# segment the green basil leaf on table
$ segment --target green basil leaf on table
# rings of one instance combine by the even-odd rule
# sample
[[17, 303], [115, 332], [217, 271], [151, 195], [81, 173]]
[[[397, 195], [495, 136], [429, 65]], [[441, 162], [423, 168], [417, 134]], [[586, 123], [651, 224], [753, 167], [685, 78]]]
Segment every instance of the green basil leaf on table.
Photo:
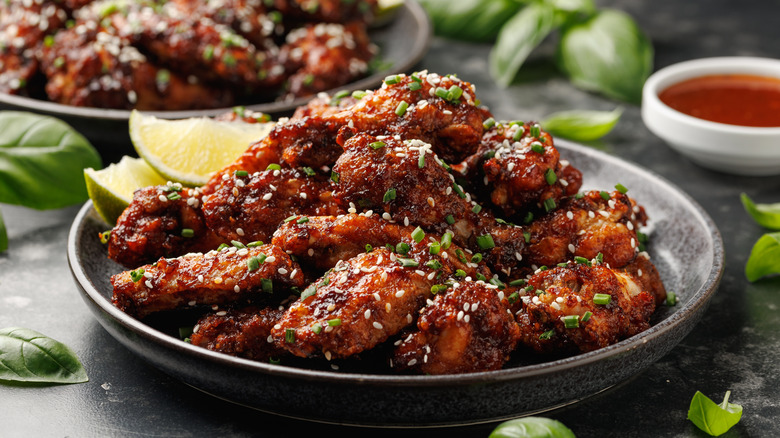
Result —
[[780, 230], [780, 203], [770, 204], [755, 204], [746, 193], [741, 193], [741, 200], [745, 209], [757, 223], [763, 227], [773, 230]]
[[430, 17], [437, 35], [452, 38], [476, 42], [488, 42], [494, 40], [502, 27], [515, 13], [521, 9], [522, 4], [514, 0], [493, 0], [489, 1], [479, 0], [418, 0]]
[[542, 417], [525, 417], [523, 418], [507, 421], [500, 424], [495, 428], [489, 436], [489, 438], [575, 438], [574, 433], [567, 427], [559, 421]]
[[718, 436], [724, 433], [739, 422], [743, 411], [742, 406], [728, 402], [730, 391], [727, 391], [723, 402], [719, 405], [714, 402], [699, 391], [697, 391], [691, 401], [688, 413], [688, 419], [692, 421], [698, 428], [712, 436]]
[[555, 8], [547, 3], [532, 3], [525, 7], [512, 17], [501, 29], [496, 43], [492, 49], [489, 58], [490, 74], [499, 85], [505, 87], [509, 86], [516, 76], [519, 70], [533, 49], [539, 45], [555, 27]]
[[0, 252], [7, 250], [8, 246], [8, 241], [7, 232], [4, 221], [2, 216], [2, 212], [0, 212]]
[[745, 267], [745, 274], [748, 280], [752, 282], [769, 275], [776, 274], [780, 274], [780, 232], [766, 233], [756, 242], [752, 249], [748, 260]]
[[89, 380], [82, 365], [73, 351], [64, 344], [35, 331], [28, 329], [16, 327], [0, 329], [0, 381], [47, 383], [81, 383]]
[[10, 111], [0, 112], [0, 202], [19, 205], [37, 209], [48, 209], [59, 208], [85, 201], [88, 197], [82, 171], [85, 167], [102, 168], [101, 160], [99, 155], [86, 139], [67, 124], [55, 118], [29, 113]]
[[576, 141], [591, 141], [599, 139], [611, 131], [622, 115], [622, 108], [618, 108], [612, 111], [574, 110], [557, 112], [549, 115], [542, 120], [540, 124], [544, 129], [552, 135]]
[[586, 20], [566, 27], [562, 31], [556, 55], [557, 62], [562, 71], [567, 75], [574, 85], [590, 91], [599, 92], [611, 98], [637, 103], [641, 101], [642, 85], [653, 70], [653, 51], [652, 44], [629, 15], [615, 10], [606, 9], [600, 11]]

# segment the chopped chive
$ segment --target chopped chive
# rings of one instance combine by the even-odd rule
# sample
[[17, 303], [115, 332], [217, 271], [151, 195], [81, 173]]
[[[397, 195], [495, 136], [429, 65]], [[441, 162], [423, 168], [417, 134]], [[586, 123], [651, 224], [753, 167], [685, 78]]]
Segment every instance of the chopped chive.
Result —
[[419, 82], [415, 82], [413, 81], [408, 86], [410, 91], [416, 91], [421, 89], [422, 87], [422, 86]]
[[372, 252], [373, 250], [373, 246], [370, 244], [366, 244], [365, 247], [365, 252], [368, 253]]
[[367, 94], [369, 94], [362, 90], [356, 90], [352, 92], [352, 97], [359, 100], [366, 96]]
[[566, 262], [561, 262], [563, 263], [558, 263], [557, 266], [560, 267], [567, 267], [568, 265], [568, 263]]
[[181, 195], [178, 193], [174, 191], [172, 192], [171, 192], [167, 195], [167, 199], [172, 200], [176, 200], [181, 199]]
[[133, 282], [137, 282], [141, 280], [144, 276], [145, 270], [144, 268], [139, 268], [139, 269], [131, 271], [130, 270], [130, 275], [131, 279]]
[[530, 128], [530, 135], [535, 138], [539, 138], [541, 134], [541, 129], [539, 125], [540, 124], [533, 124]]
[[389, 244], [385, 244], [385, 248], [389, 251], [394, 253], [395, 251], [395, 247], [391, 244], [387, 243]]
[[340, 318], [335, 318], [327, 321], [328, 325], [332, 327], [339, 326], [340, 326], [342, 322]]
[[383, 197], [383, 202], [387, 203], [395, 199], [396, 199], [396, 189], [394, 188], [389, 188], [385, 193]]
[[507, 300], [509, 304], [513, 304], [519, 300], [519, 294], [518, 292], [514, 292], [508, 296], [507, 299]]
[[316, 323], [312, 326], [312, 331], [314, 334], [318, 334], [322, 331], [322, 327], [320, 324]]
[[455, 250], [455, 253], [458, 259], [463, 263], [468, 263], [468, 259], [467, 261], [462, 250], [458, 248], [458, 249]]
[[574, 258], [575, 262], [579, 264], [583, 264], [587, 266], [591, 266], [591, 262], [587, 258], [579, 256], [575, 256]]
[[599, 194], [601, 198], [608, 201], [611, 197], [610, 194], [606, 191], [600, 191]]
[[457, 193], [460, 198], [466, 198], [466, 196], [464, 192], [461, 187], [457, 183], [453, 183], [453, 190]]
[[265, 243], [262, 241], [254, 241], [247, 244], [245, 245], [249, 248], [258, 247], [263, 245]]
[[554, 199], [553, 198], [549, 198], [544, 201], [544, 205], [545, 211], [550, 211], [556, 208], [556, 203]]
[[603, 253], [599, 252], [595, 258], [595, 260], [599, 263], [603, 263], [604, 256]]
[[572, 328], [578, 328], [579, 326], [579, 315], [567, 315], [562, 318], [565, 328], [571, 329]]
[[432, 260], [425, 263], [426, 267], [436, 270], [441, 269], [443, 266], [441, 262], [437, 260]]
[[455, 223], [455, 219], [454, 219], [453, 215], [449, 214], [451, 215], [449, 215], [445, 217], [445, 221], [450, 225], [452, 225]]
[[417, 72], [416, 72], [411, 75], [411, 79], [415, 82], [422, 82], [422, 81], [421, 77], [420, 79]]
[[436, 242], [435, 241], [430, 243], [429, 248], [429, 253], [433, 255], [439, 254], [441, 249], [441, 244], [438, 242]]
[[500, 289], [505, 289], [506, 285], [497, 278], [499, 277], [494, 277], [490, 279], [489, 283], [493, 285], [498, 287]]
[[482, 155], [485, 160], [487, 160], [491, 159], [495, 157], [496, 151], [492, 150], [490, 151], [488, 151]]
[[539, 267], [539, 271], [544, 271], [548, 270], [548, 267], [546, 265], [542, 265], [544, 266]]
[[441, 248], [446, 250], [447, 249], [451, 246], [453, 234], [449, 232], [445, 232], [447, 233], [443, 234], [440, 242], [441, 246]]
[[309, 222], [309, 218], [305, 216], [302, 217], [296, 221], [297, 224], [301, 224]]
[[446, 285], [436, 284], [431, 286], [430, 290], [434, 295], [447, 289], [447, 287]]
[[398, 105], [395, 111], [395, 113], [399, 116], [403, 116], [406, 112], [409, 105], [406, 101], [401, 101]]
[[490, 117], [483, 122], [483, 128], [486, 130], [488, 130], [494, 126], [495, 126], [496, 122], [495, 121], [492, 117]]
[[583, 315], [581, 319], [581, 322], [587, 322], [591, 317], [592, 316], [592, 312], [590, 311], [586, 311]]
[[299, 216], [296, 215], [292, 215], [288, 217], [282, 222], [286, 223], [290, 222], [294, 220]]
[[540, 154], [544, 154], [545, 150], [543, 146], [539, 143], [537, 142], [535, 142], [531, 144], [531, 147], [532, 151]]
[[552, 329], [547, 331], [546, 331], [541, 334], [540, 333], [539, 339], [542, 340], [548, 340], [552, 338], [552, 337], [555, 333], [554, 329]]
[[615, 188], [622, 194], [626, 194], [628, 190], [627, 188], [620, 183], [619, 183], [615, 185]]
[[289, 328], [288, 327], [285, 331], [285, 342], [290, 343], [294, 343], [295, 341], [295, 329]]
[[534, 290], [535, 289], [533, 285], [529, 285], [524, 288], [524, 292], [528, 293]]
[[482, 209], [482, 208], [479, 204], [475, 204], [472, 209], [472, 212], [476, 214], [477, 213], [479, 213]]
[[279, 164], [273, 163], [267, 166], [266, 170], [281, 170], [281, 166]]
[[403, 267], [418, 267], [420, 263], [413, 259], [408, 258], [404, 258], [398, 257], [397, 260]]
[[222, 243], [218, 246], [217, 251], [221, 251], [226, 248], [230, 247], [231, 246], [225, 243]]
[[487, 281], [487, 279], [484, 275], [480, 273], [476, 273], [475, 276], [476, 277], [478, 281]]
[[205, 61], [209, 61], [213, 59], [214, 51], [214, 46], [212, 45], [206, 45], [204, 49], [203, 54], [203, 58]]
[[509, 282], [509, 285], [512, 286], [522, 286], [525, 284], [525, 280], [523, 279], [517, 279]]
[[549, 168], [545, 173], [545, 178], [548, 185], [553, 185], [558, 180], [557, 176], [555, 172], [552, 168]]
[[528, 212], [524, 218], [523, 222], [525, 223], [523, 224], [528, 224], [532, 222], [534, 218], [534, 216], [532, 212]]
[[339, 175], [337, 172], [333, 171], [332, 170], [330, 179], [335, 183], [339, 183]]
[[425, 164], [425, 153], [421, 151], [418, 161], [418, 167], [420, 168], [424, 168]]
[[594, 304], [602, 305], [606, 305], [610, 303], [612, 299], [611, 295], [607, 294], [597, 293], [598, 294], [594, 294], [593, 299]]
[[577, 199], [582, 199], [584, 196], [584, 194], [580, 192], [576, 193], [578, 194], [575, 194], [574, 198]]
[[248, 171], [244, 170], [236, 170], [234, 173], [235, 176], [240, 177], [244, 177], [248, 176]]
[[273, 291], [273, 284], [271, 279], [267, 279], [263, 278], [262, 280], [261, 278], [261, 288], [263, 292], [268, 293], [272, 293]]
[[531, 237], [531, 236], [530, 232], [523, 232], [523, 236], [524, 236], [525, 243], [530, 243]]
[[464, 90], [460, 87], [456, 85], [452, 85], [447, 92], [447, 95], [446, 100], [453, 102], [458, 101], [462, 95]]
[[251, 257], [246, 261], [248, 272], [252, 272], [259, 269], [260, 264], [260, 260], [256, 257]]
[[317, 287], [315, 283], [311, 283], [301, 294], [300, 299], [303, 300], [307, 298], [316, 294]]
[[382, 141], [377, 141], [370, 143], [368, 146], [375, 150], [379, 149], [386, 146], [386, 145], [387, 144]]
[[411, 234], [411, 236], [415, 242], [419, 243], [423, 240], [425, 236], [425, 232], [418, 226]]
[[435, 96], [442, 98], [446, 100], [450, 92], [446, 89], [441, 87], [437, 87], [434, 92]]
[[460, 269], [457, 269], [454, 275], [457, 277], [461, 278], [465, 278], [467, 275], [467, 274], [464, 270]]
[[316, 174], [316, 172], [310, 167], [303, 167], [302, 169], [307, 176], [315, 176]]
[[477, 254], [473, 254], [471, 260], [472, 263], [480, 263], [483, 259], [483, 257], [481, 253], [475, 253]]
[[181, 230], [181, 236], [186, 238], [190, 238], [194, 237], [195, 234], [193, 229], [187, 228], [185, 228]]
[[390, 75], [386, 77], [385, 76], [384, 82], [385, 84], [390, 85], [396, 84], [400, 82], [400, 76], [396, 75]]
[[341, 90], [334, 95], [334, 98], [340, 99], [349, 96], [351, 93], [347, 90]]
[[675, 293], [671, 291], [667, 291], [667, 295], [665, 304], [668, 306], [672, 306], [676, 305], [677, 301], [677, 297]]
[[395, 252], [402, 255], [406, 255], [410, 249], [410, 247], [407, 243], [403, 242], [400, 242], [396, 245]]
[[523, 136], [525, 132], [525, 130], [523, 126], [519, 126], [515, 132], [513, 136], [513, 141], [519, 141]]

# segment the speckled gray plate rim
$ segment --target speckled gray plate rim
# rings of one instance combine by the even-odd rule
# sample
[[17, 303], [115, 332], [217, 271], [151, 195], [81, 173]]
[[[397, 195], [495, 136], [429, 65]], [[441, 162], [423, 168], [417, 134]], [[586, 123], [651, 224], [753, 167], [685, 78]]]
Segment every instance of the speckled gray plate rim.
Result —
[[[643, 198], [664, 197], [652, 200], [653, 208], [647, 207], [650, 220], [655, 216], [671, 229], [669, 240], [676, 243], [694, 232], [705, 242], [697, 242], [708, 252], [699, 255], [700, 265], [679, 267], [684, 276], [690, 271], [698, 272], [690, 289], [672, 272], [666, 274], [669, 266], [676, 266], [685, 259], [676, 248], [664, 248], [663, 236], [652, 236], [649, 249], [667, 287], [681, 287], [676, 291], [681, 300], [674, 308], [659, 308], [658, 312], [668, 312], [648, 330], [611, 346], [588, 353], [542, 363], [493, 371], [456, 375], [428, 376], [382, 375], [312, 370], [252, 361], [221, 354], [188, 344], [148, 326], [122, 312], [111, 304], [111, 290], [100, 290], [84, 269], [91, 264], [105, 265], [104, 270], [118, 271], [120, 267], [109, 260], [86, 260], [82, 258], [83, 230], [91, 222], [100, 221], [90, 201], [85, 204], [76, 217], [69, 233], [67, 253], [72, 273], [81, 290], [83, 298], [92, 302], [114, 322], [138, 336], [162, 347], [224, 368], [305, 382], [321, 384], [368, 386], [386, 388], [435, 388], [468, 387], [485, 383], [505, 382], [510, 384], [514, 381], [531, 377], [558, 376], [591, 365], [613, 360], [641, 360], [646, 363], [647, 358], [637, 356], [645, 345], [661, 345], [662, 355], [673, 347], [689, 332], [700, 317], [719, 284], [724, 268], [724, 256], [722, 239], [713, 221], [693, 199], [662, 177], [640, 167], [596, 150], [559, 139], [556, 143], [564, 158], [579, 157], [571, 161], [583, 171], [587, 187], [589, 179], [595, 179], [599, 183], [606, 183], [605, 176], [615, 172], [632, 181], [610, 181], [610, 186], [622, 182], [633, 192], [639, 192], [638, 202], [644, 205]], [[655, 240], [663, 241], [657, 249], [660, 253], [669, 252], [668, 261], [655, 256], [652, 245]], [[683, 220], [693, 228], [684, 230], [676, 229]], [[668, 214], [685, 214], [685, 218], [663, 217], [666, 209]], [[630, 377], [626, 376], [618, 381], [606, 381], [599, 390]], [[463, 419], [462, 424], [485, 420], [484, 419]], [[657, 360], [659, 351], [645, 353]], [[534, 406], [539, 410], [550, 406]]]
[[[404, 2], [394, 13], [396, 18], [383, 26], [368, 30], [372, 41], [382, 46], [382, 60], [391, 62], [392, 66], [367, 77], [328, 91], [332, 93], [338, 90], [360, 90], [376, 88], [389, 73], [409, 71], [426, 53], [432, 37], [432, 28], [426, 13], [417, 2]], [[27, 110], [55, 116], [122, 121], [129, 121], [130, 111], [124, 110], [87, 107], [78, 107], [15, 95], [0, 93], [0, 103], [16, 110]], [[289, 112], [311, 100], [311, 96], [287, 101], [243, 105], [249, 109], [270, 114], [277, 114]], [[206, 116], [213, 116], [230, 111], [233, 107], [212, 109], [177, 111], [150, 111], [146, 113], [162, 118], [175, 119]]]

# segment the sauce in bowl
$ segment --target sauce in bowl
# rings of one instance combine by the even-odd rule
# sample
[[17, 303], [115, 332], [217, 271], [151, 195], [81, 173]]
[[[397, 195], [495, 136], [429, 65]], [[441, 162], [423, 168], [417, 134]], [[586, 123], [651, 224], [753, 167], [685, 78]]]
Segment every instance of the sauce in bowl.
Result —
[[702, 76], [682, 81], [662, 90], [658, 95], [659, 99], [668, 106], [685, 114], [702, 119], [725, 124], [758, 127], [780, 127], [780, 78], [743, 74], [722, 74]]

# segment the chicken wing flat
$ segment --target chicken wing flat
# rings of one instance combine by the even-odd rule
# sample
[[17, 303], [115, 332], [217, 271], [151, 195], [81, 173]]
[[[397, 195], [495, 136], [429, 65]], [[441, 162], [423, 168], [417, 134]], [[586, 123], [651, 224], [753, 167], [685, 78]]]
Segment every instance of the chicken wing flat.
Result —
[[369, 22], [371, 18], [377, 2], [373, 0], [361, 2], [357, 2], [353, 0], [267, 0], [271, 4], [285, 16], [294, 19], [310, 21], [337, 22], [342, 22], [356, 20], [360, 20], [364, 22]]
[[221, 310], [207, 315], [200, 319], [194, 328], [191, 338], [191, 343], [210, 350], [248, 359], [260, 361], [267, 361], [272, 358], [278, 359], [288, 354], [284, 349], [278, 347], [276, 343], [267, 341], [272, 328], [280, 320], [285, 311], [275, 307], [267, 307], [247, 306], [234, 309]]
[[522, 310], [517, 313], [517, 321], [520, 327], [522, 344], [542, 353], [573, 353], [590, 351], [610, 345], [641, 332], [649, 328], [649, 319], [655, 308], [655, 300], [652, 294], [643, 289], [640, 282], [630, 274], [611, 269], [599, 264], [588, 265], [584, 263], [576, 264], [570, 262], [567, 266], [554, 268], [536, 273], [529, 278], [527, 288], [522, 290]]
[[209, 229], [227, 240], [235, 240], [243, 242], [259, 241], [269, 241], [274, 232], [287, 217], [296, 216], [294, 220], [301, 220], [308, 215], [316, 216], [340, 214], [343, 210], [333, 201], [330, 180], [319, 174], [307, 175], [304, 171], [291, 169], [272, 169], [250, 174], [234, 172], [232, 176], [223, 179], [219, 189], [203, 197], [202, 211]]
[[108, 257], [130, 269], [153, 261], [160, 257], [174, 257], [190, 252], [203, 252], [213, 249], [226, 240], [208, 228], [200, 208], [201, 196], [198, 189], [183, 188], [180, 184], [171, 184], [164, 186], [153, 186], [137, 190], [132, 201], [119, 218], [116, 225], [111, 232], [108, 248]]
[[153, 264], [112, 276], [111, 281], [113, 288], [113, 304], [125, 312], [140, 319], [152, 313], [199, 305], [220, 305], [248, 298], [254, 294], [265, 292], [269, 293], [278, 288], [283, 290], [303, 286], [303, 275], [298, 264], [279, 248], [271, 245], [239, 248], [234, 246], [217, 251], [210, 251], [206, 253], [193, 253], [173, 259], [162, 258]]
[[509, 308], [506, 298], [500, 298], [496, 286], [479, 281], [464, 281], [456, 284], [444, 293], [440, 293], [421, 310], [417, 323], [417, 330], [397, 342], [390, 365], [396, 370], [428, 374], [455, 374], [500, 369], [514, 350], [520, 336], [520, 331]]

